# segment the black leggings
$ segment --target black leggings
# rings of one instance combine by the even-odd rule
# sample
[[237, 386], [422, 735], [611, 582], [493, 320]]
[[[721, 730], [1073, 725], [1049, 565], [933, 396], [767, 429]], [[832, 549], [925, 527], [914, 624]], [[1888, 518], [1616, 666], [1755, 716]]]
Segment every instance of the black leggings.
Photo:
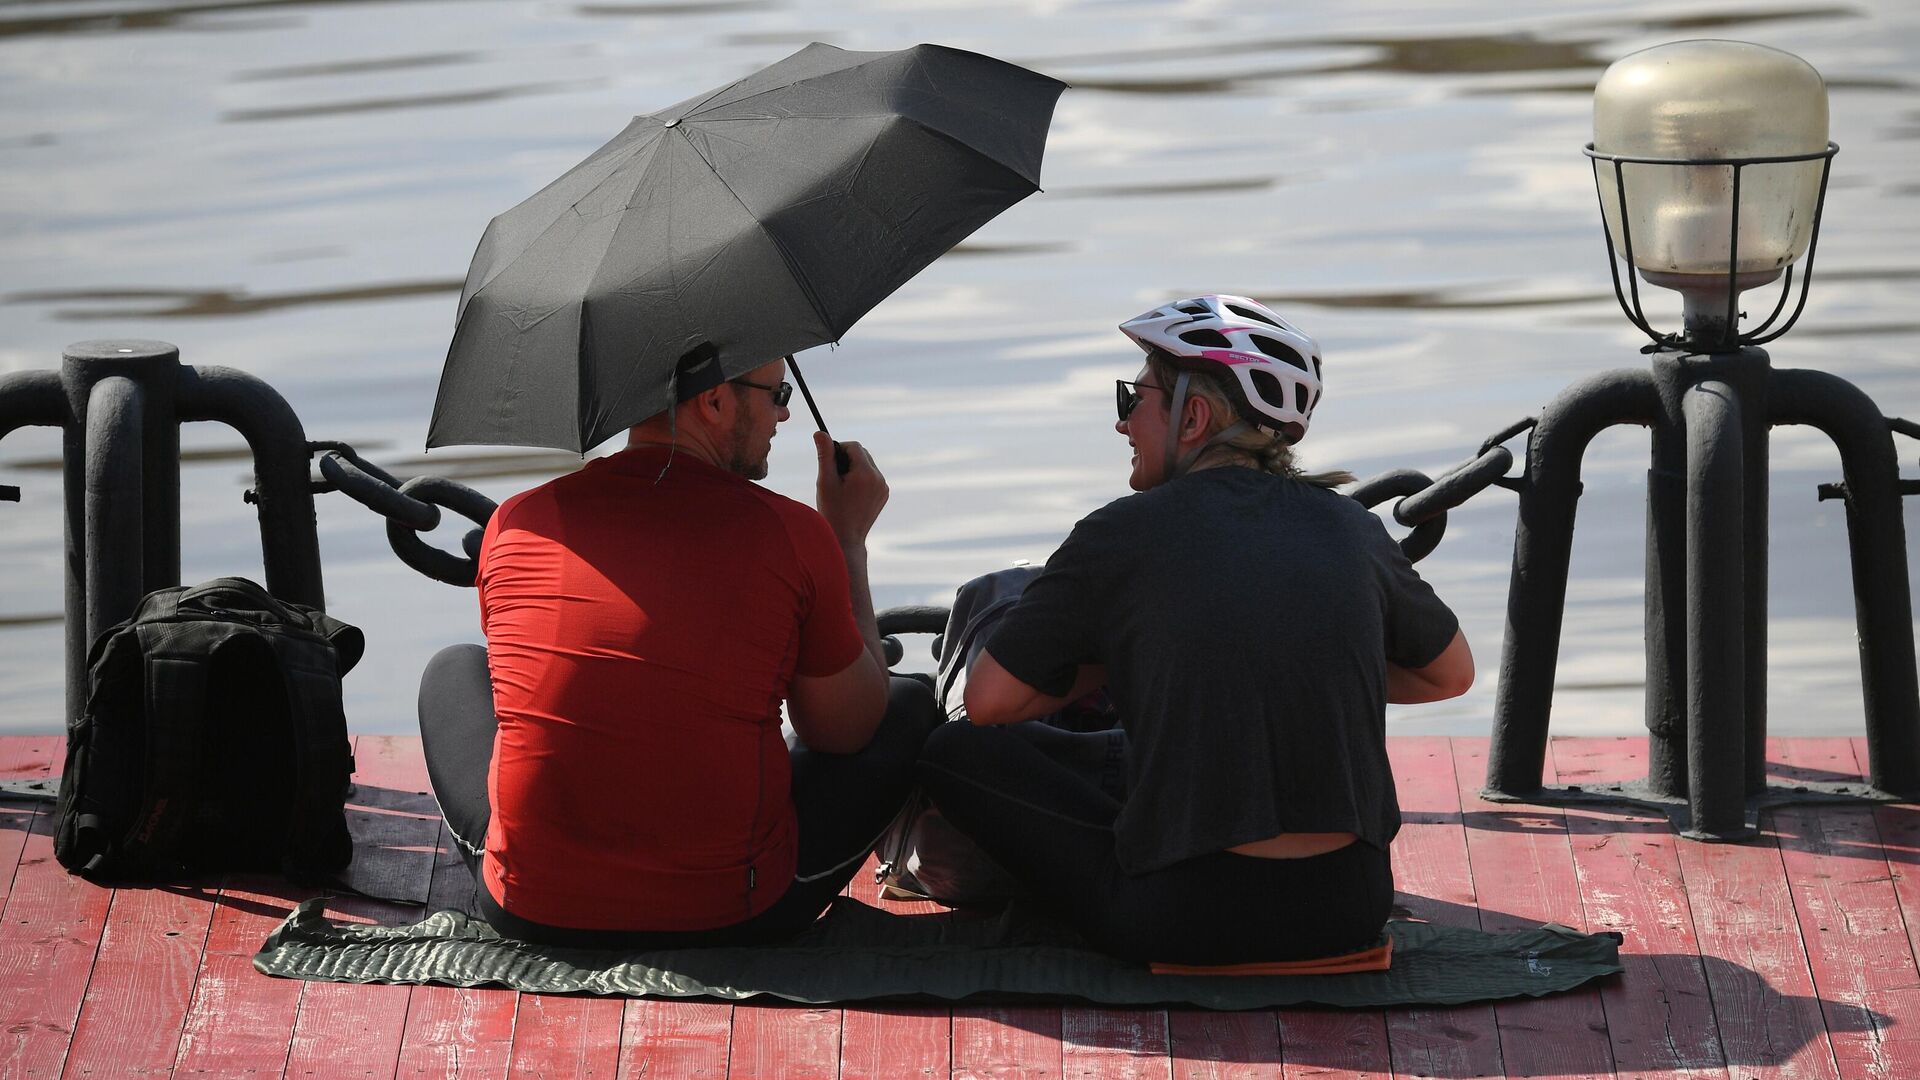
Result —
[[[483, 886], [476, 891], [480, 912], [502, 935], [545, 944], [593, 948], [652, 949], [764, 942], [788, 937], [810, 926], [851, 879], [912, 790], [914, 763], [927, 736], [944, 718], [927, 686], [914, 678], [892, 677], [886, 716], [871, 743], [857, 754], [817, 753], [796, 742], [790, 743], [791, 793], [799, 824], [797, 875], [773, 906], [743, 922], [706, 931], [616, 931], [555, 927], [529, 921], [502, 910]], [[452, 834], [476, 881], [490, 814], [486, 781], [497, 726], [484, 647], [458, 644], [441, 651], [430, 661], [422, 681], [419, 704], [422, 739], [431, 785]]]
[[1218, 851], [1137, 876], [1123, 872], [1117, 859], [1113, 824], [1123, 804], [1012, 731], [956, 722], [945, 724], [927, 740], [920, 765], [921, 783], [943, 815], [1032, 890], [1038, 900], [1078, 929], [1098, 949], [1127, 959], [1195, 964], [1222, 964], [1331, 956], [1367, 948], [1378, 938], [1394, 900], [1388, 853], [1361, 840], [1325, 855], [1295, 859], [1266, 859]]

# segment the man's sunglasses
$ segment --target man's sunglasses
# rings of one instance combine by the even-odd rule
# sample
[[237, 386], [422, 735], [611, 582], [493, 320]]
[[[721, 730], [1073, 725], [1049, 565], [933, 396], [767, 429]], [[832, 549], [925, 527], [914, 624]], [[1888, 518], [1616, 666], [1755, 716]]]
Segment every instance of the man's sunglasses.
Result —
[[1142, 396], [1137, 389], [1165, 389], [1154, 384], [1143, 382], [1133, 382], [1125, 380], [1116, 380], [1116, 406], [1119, 421], [1124, 422], [1141, 402]]
[[760, 384], [742, 379], [731, 380], [736, 385], [744, 386], [765, 391], [771, 395], [775, 407], [786, 407], [791, 398], [794, 388], [791, 383], [783, 381], [775, 385]]

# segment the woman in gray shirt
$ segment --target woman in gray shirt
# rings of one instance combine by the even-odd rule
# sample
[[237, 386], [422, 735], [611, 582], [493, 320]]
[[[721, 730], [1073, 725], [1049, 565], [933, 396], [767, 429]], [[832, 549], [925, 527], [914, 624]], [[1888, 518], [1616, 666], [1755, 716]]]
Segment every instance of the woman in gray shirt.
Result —
[[[1330, 489], [1348, 474], [1302, 475], [1291, 459], [1321, 392], [1318, 345], [1265, 307], [1240, 296], [1205, 296], [1161, 306], [1120, 327], [1148, 354], [1137, 380], [1118, 382], [1119, 430], [1134, 450], [1130, 485], [1136, 492], [1083, 518], [993, 634], [967, 681], [968, 724], [945, 724], [926, 745], [921, 781], [942, 813], [1101, 949], [1135, 959], [1186, 964], [1223, 964], [1333, 956], [1373, 945], [1393, 903], [1388, 847], [1400, 821], [1384, 740], [1384, 705], [1455, 697], [1472, 683], [1473, 661], [1454, 614], [1433, 594], [1371, 512]], [[997, 726], [1047, 714], [1105, 685], [1126, 732], [1128, 793], [1118, 801]]]

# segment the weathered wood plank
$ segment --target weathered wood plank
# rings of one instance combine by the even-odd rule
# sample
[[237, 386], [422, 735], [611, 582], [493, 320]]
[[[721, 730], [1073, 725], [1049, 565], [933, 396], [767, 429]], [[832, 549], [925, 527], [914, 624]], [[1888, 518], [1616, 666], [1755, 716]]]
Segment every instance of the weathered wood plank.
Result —
[[[952, 1028], [950, 1008], [944, 1007], [881, 1006], [846, 1009], [843, 1019], [840, 1072], [842, 1080], [918, 1076], [948, 1077], [952, 1062]], [[842, 894], [880, 909], [901, 914], [930, 914], [945, 910], [941, 905], [929, 902], [881, 899], [875, 876], [878, 860], [870, 854]]]
[[[1615, 1066], [1621, 1076], [1654, 1075], [1692, 1080], [1727, 1076], [1676, 848], [1677, 839], [1665, 815], [1620, 808], [1570, 810], [1565, 814], [1589, 929], [1621, 932], [1623, 976], [1604, 982], [1600, 989]], [[1646, 772], [1646, 739], [1554, 739], [1550, 756], [1562, 784], [1594, 784], [1638, 778]]]
[[[426, 898], [431, 881], [436, 841], [441, 827], [437, 806], [429, 792], [418, 738], [363, 736], [356, 740], [354, 789], [348, 801], [348, 823], [354, 839], [354, 859], [348, 876], [354, 887], [380, 896]], [[289, 1050], [288, 1073], [298, 1075], [394, 1075], [397, 1068], [411, 990], [408, 986], [306, 982]], [[419, 909], [348, 896], [328, 902], [330, 918], [397, 925], [412, 922], [423, 914]]]
[[[398, 1075], [405, 1077], [437, 1077], [482, 1080], [505, 1077], [510, 1059], [518, 993], [502, 989], [469, 989], [424, 985], [411, 987], [398, 1062]], [[433, 880], [426, 910], [473, 910], [474, 880], [459, 856], [450, 833], [443, 824], [438, 829]]]
[[950, 1010], [943, 1006], [877, 1006], [844, 1010], [840, 1080], [889, 1080], [896, 1077], [949, 1077], [952, 1063], [952, 1026]]
[[739, 1078], [791, 1078], [795, 1080], [834, 1080], [839, 1072], [843, 1011], [834, 1008], [782, 1005], [738, 1005], [734, 1011], [729, 1077]]
[[1283, 1077], [1287, 1080], [1324, 1080], [1388, 1080], [1391, 1076], [1391, 1050], [1386, 1013], [1378, 1011], [1286, 1010], [1278, 1013]]
[[[1886, 1080], [1920, 1076], [1920, 1044], [1910, 1032], [1920, 1018], [1913, 1010], [1920, 1005], [1920, 976], [1872, 806], [1798, 806], [1779, 807], [1773, 817], [1788, 881], [1835, 1056], [1842, 1075]], [[1769, 759], [1785, 766], [1788, 778], [1829, 779], [1857, 771], [1852, 744], [1845, 738], [1770, 740]]]
[[525, 993], [519, 995], [508, 1076], [568, 1078], [616, 1077], [620, 1062], [624, 999], [582, 995], [560, 995]]
[[734, 1006], [726, 1003], [635, 999], [625, 1003], [619, 1073], [620, 1080], [718, 1080], [727, 1076]]
[[1168, 1015], [1173, 1078], [1177, 1080], [1264, 1080], [1275, 1076], [1280, 1058], [1280, 1029], [1271, 1011], [1219, 1012], [1192, 1008], [1172, 1009]]
[[1836, 1077], [1838, 1073], [1820, 1007], [1814, 996], [1811, 974], [1770, 813], [1761, 815], [1764, 834], [1759, 840], [1732, 845], [1679, 840], [1677, 850], [1721, 1040], [1731, 1076], [1762, 1070], [1772, 1080]]
[[315, 891], [261, 875], [229, 877], [215, 906], [199, 974], [183, 1028], [176, 1068], [180, 1073], [201, 1072], [223, 1074], [284, 1072], [303, 986], [299, 981], [264, 977], [252, 969], [252, 956], [266, 936], [298, 903], [313, 896]]
[[[1490, 739], [1454, 737], [1451, 742], [1473, 876], [1480, 895], [1480, 928], [1493, 933], [1514, 932], [1549, 922], [1586, 930], [1586, 916], [1567, 834], [1565, 814], [1554, 808], [1494, 804], [1481, 799]], [[1494, 1007], [1505, 1071], [1511, 1077], [1612, 1078], [1614, 1071], [1605, 1015], [1597, 988], [1585, 988], [1548, 997], [1498, 1002]], [[1556, 783], [1548, 757], [1544, 780]]]
[[1063, 1076], [1070, 1078], [1132, 1080], [1171, 1080], [1169, 1018], [1166, 1010], [1068, 1006], [1061, 1010], [1061, 1048]]
[[135, 1073], [166, 1074], [176, 1061], [181, 1034], [206, 942], [217, 890], [211, 881], [199, 887], [122, 888], [115, 891], [66, 1062], [66, 1075], [83, 1076]]
[[[1890, 805], [1882, 804], [1874, 808], [1874, 820], [1908, 936], [1910, 950], [1920, 958], [1920, 874], [1915, 871], [1920, 865], [1920, 808], [1907, 804]], [[1886, 1045], [1889, 1059], [1903, 1066], [1908, 1075], [1920, 1075], [1920, 1064], [1913, 1064], [1912, 1042], [1920, 1037], [1920, 1023], [1908, 1022], [1880, 1032]], [[1911, 992], [1879, 991], [1876, 996], [1882, 999], [1900, 999], [1887, 1005], [1870, 1005], [1877, 1013], [1912, 1017]], [[1865, 737], [1850, 739], [1856, 762], [1863, 775], [1869, 770], [1869, 757]]]
[[1047, 1080], [1060, 1077], [1063, 1063], [1061, 1047], [1061, 1013], [1057, 1007], [1027, 1006], [1003, 1007], [967, 1006], [955, 1008], [953, 1015], [953, 1080]]
[[[52, 848], [52, 803], [37, 803], [19, 841], [19, 853], [0, 923], [0, 1077], [58, 1076], [62, 1069], [110, 905], [111, 892], [69, 874], [54, 860]], [[3, 770], [10, 779], [46, 776], [64, 750], [64, 739], [23, 744], [8, 740]]]
[[258, 874], [235, 874], [226, 876], [212, 915], [200, 970], [182, 1029], [176, 1070], [183, 1073], [202, 1072], [225, 1074], [286, 1072], [304, 984], [300, 981], [263, 977], [252, 969], [251, 958], [270, 931], [299, 903], [318, 894], [315, 888], [294, 885], [277, 877]]
[[[64, 752], [64, 739], [58, 736], [0, 737], [0, 780], [34, 780], [58, 773]], [[42, 803], [35, 801], [0, 801], [0, 910], [4, 909], [20, 858], [35, 815]]]
[[[1449, 740], [1437, 737], [1391, 739], [1389, 749], [1404, 824], [1392, 847], [1395, 881], [1401, 900], [1416, 916], [1438, 923], [1468, 926], [1479, 924], [1476, 894], [1461, 815], [1459, 792]], [[1396, 1074], [1482, 1077], [1503, 1075], [1501, 1047], [1493, 1008], [1484, 1005], [1444, 1009], [1413, 1008], [1388, 1012], [1387, 1023], [1392, 1068]], [[1380, 1071], [1375, 1063], [1349, 1066], [1357, 1071]]]

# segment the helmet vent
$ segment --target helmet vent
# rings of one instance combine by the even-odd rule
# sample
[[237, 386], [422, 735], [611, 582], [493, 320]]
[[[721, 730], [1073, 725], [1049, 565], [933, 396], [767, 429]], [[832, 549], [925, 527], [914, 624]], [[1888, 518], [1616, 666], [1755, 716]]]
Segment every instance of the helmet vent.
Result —
[[1286, 408], [1286, 387], [1270, 372], [1255, 368], [1248, 373], [1256, 390], [1267, 403], [1279, 408]]
[[1295, 383], [1293, 386], [1295, 406], [1295, 411], [1304, 415], [1309, 412], [1309, 403], [1307, 387], [1302, 383]]
[[1279, 325], [1272, 317], [1250, 308], [1236, 305], [1228, 304], [1227, 309], [1240, 317], [1268, 325], [1278, 327]]
[[1191, 345], [1221, 348], [1231, 348], [1232, 344], [1228, 338], [1217, 330], [1205, 329], [1193, 329], [1179, 335], [1181, 340]]
[[1317, 380], [1322, 380], [1321, 359], [1318, 355], [1311, 357], [1313, 374]]
[[1214, 313], [1204, 304], [1195, 302], [1177, 305], [1177, 310], [1187, 314], [1200, 315], [1210, 315]]
[[1250, 339], [1262, 352], [1273, 358], [1289, 364], [1303, 371], [1309, 370], [1308, 364], [1295, 349], [1275, 339], [1260, 334], [1250, 334]]

